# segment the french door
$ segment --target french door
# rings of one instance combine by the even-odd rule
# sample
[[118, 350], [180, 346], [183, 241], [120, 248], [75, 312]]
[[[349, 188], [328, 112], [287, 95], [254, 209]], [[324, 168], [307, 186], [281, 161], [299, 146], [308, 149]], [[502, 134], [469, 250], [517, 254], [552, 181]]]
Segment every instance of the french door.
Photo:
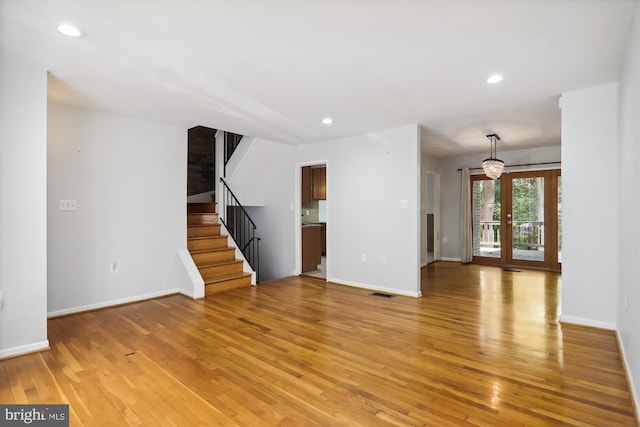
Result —
[[499, 180], [493, 180], [483, 175], [471, 176], [473, 246], [474, 262], [486, 264], [529, 267], [560, 271], [561, 267], [561, 179], [560, 170], [546, 170], [509, 173], [503, 174]]

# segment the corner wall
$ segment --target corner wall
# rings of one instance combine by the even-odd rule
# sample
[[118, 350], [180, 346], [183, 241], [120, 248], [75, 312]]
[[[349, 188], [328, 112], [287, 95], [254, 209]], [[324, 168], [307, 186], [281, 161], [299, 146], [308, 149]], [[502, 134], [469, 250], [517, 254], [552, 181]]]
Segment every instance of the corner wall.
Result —
[[[349, 285], [415, 296], [420, 295], [419, 222], [420, 196], [419, 192], [420, 164], [418, 126], [411, 125], [404, 127], [296, 147], [259, 139], [244, 164], [255, 165], [238, 171], [243, 182], [254, 179], [264, 190], [264, 206], [249, 208], [250, 214], [257, 224], [261, 243], [261, 278], [267, 280], [301, 273], [296, 248], [300, 239], [300, 218], [296, 218], [296, 207], [300, 202], [299, 171], [302, 164], [327, 163], [327, 271], [329, 280]], [[231, 187], [242, 203], [244, 188]], [[400, 200], [407, 200], [407, 210], [399, 207]], [[361, 254], [367, 254], [367, 263], [361, 262]], [[382, 265], [381, 256], [386, 256], [387, 263]]]
[[[420, 296], [420, 188], [421, 164], [419, 127], [415, 124], [402, 127], [304, 146], [300, 148], [296, 163], [327, 162], [327, 274], [328, 280], [343, 284], [413, 296]], [[361, 262], [361, 254], [366, 254], [367, 262]], [[399, 207], [402, 200], [406, 202], [406, 208]]]
[[636, 2], [635, 20], [626, 49], [619, 79], [618, 94], [619, 122], [618, 147], [618, 219], [617, 234], [618, 272], [617, 324], [619, 337], [635, 401], [636, 408], [640, 408], [640, 329], [640, 246], [640, 224], [638, 217], [640, 210], [640, 169], [637, 165], [640, 161], [640, 124], [638, 120], [640, 116], [640, 2]]
[[612, 165], [613, 171], [617, 170], [618, 149], [617, 122], [617, 83], [582, 90], [563, 94], [562, 99], [563, 218], [562, 321], [616, 330], [618, 267], [617, 227], [618, 223], [618, 197], [616, 172], [606, 174], [607, 167]]
[[46, 139], [47, 119], [47, 74], [45, 69], [26, 62], [14, 54], [3, 49], [0, 53], [0, 262], [0, 289], [4, 306], [0, 302], [0, 358], [38, 350], [48, 347], [47, 332], [47, 215], [46, 209], [47, 187]]
[[[57, 315], [163, 295], [180, 291], [179, 271], [182, 267], [178, 253], [186, 247], [187, 130], [170, 126], [52, 103], [49, 107], [48, 152], [48, 193], [49, 315]], [[60, 199], [77, 200], [77, 211], [59, 211]], [[111, 274], [112, 261], [117, 261], [117, 273]]]

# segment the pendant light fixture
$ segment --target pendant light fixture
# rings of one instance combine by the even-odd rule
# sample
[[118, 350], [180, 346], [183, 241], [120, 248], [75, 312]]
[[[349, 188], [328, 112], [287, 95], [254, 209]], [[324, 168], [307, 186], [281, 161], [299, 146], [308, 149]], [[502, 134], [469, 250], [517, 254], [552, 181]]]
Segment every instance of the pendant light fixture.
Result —
[[498, 179], [501, 175], [504, 169], [504, 162], [500, 160], [495, 157], [497, 155], [496, 148], [496, 142], [500, 140], [500, 137], [496, 134], [485, 135], [490, 141], [490, 157], [482, 161], [482, 165], [485, 175], [492, 179]]

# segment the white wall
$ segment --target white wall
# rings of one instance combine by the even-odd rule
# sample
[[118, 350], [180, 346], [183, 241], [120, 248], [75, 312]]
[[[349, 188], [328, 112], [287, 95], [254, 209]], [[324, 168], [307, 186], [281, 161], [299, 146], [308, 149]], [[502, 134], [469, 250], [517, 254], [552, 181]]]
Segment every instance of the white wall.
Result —
[[46, 208], [47, 186], [46, 178], [47, 74], [44, 68], [27, 63], [12, 53], [2, 50], [0, 54], [0, 263], [0, 290], [3, 295], [4, 307], [0, 307], [0, 358], [48, 347], [47, 332], [47, 248], [46, 233], [47, 219]]
[[[239, 175], [242, 175], [241, 181], [246, 182], [253, 180], [262, 193], [261, 202], [265, 206], [259, 207], [247, 207], [248, 213], [256, 223], [258, 236], [262, 239], [260, 243], [260, 281], [290, 276], [294, 273], [295, 261], [294, 257], [295, 247], [295, 212], [293, 208], [295, 201], [295, 177], [293, 171], [297, 148], [284, 144], [257, 138]], [[247, 200], [253, 200], [252, 204], [259, 202], [252, 195], [256, 195], [255, 191], [247, 186], [243, 186], [239, 191], [231, 184], [232, 189], [242, 204]], [[251, 195], [247, 197], [246, 191], [249, 191]]]
[[[176, 292], [179, 287], [177, 269], [182, 268], [178, 256], [179, 250], [186, 248], [186, 206], [187, 130], [129, 118], [50, 103], [48, 135], [48, 185], [49, 314], [54, 315]], [[67, 212], [58, 210], [59, 199], [77, 199], [77, 211]], [[119, 272], [111, 275], [110, 263], [117, 260]]]
[[562, 94], [563, 222], [563, 248], [562, 321], [613, 329], [616, 325], [618, 248], [617, 243], [617, 172], [602, 173], [605, 167], [612, 166], [616, 171], [617, 161], [617, 83]]
[[[335, 282], [385, 291], [416, 296], [420, 295], [420, 227], [419, 220], [420, 198], [419, 185], [420, 175], [419, 130], [415, 124], [403, 127], [300, 147], [298, 163], [327, 160], [327, 269], [328, 279]], [[408, 209], [399, 209], [400, 200], [407, 200]], [[367, 254], [367, 263], [361, 262], [361, 254]], [[386, 256], [387, 264], [381, 264], [381, 256]]]
[[[418, 127], [412, 125], [394, 129], [308, 145], [297, 148], [268, 141], [259, 141], [259, 148], [250, 155], [261, 161], [245, 160], [254, 167], [243, 169], [242, 174], [254, 174], [256, 180], [261, 180], [264, 191], [264, 206], [249, 210], [257, 223], [261, 242], [262, 279], [276, 278], [298, 273], [296, 265], [296, 243], [299, 238], [299, 220], [293, 206], [299, 203], [299, 170], [302, 164], [327, 163], [327, 273], [330, 281], [384, 291], [417, 296], [420, 290], [419, 275], [419, 189], [420, 165]], [[399, 200], [407, 200], [408, 209], [399, 209]], [[361, 263], [361, 254], [367, 254], [367, 263]], [[241, 188], [237, 193], [241, 203], [243, 197]], [[387, 257], [387, 264], [381, 264], [381, 256]]]
[[618, 272], [617, 327], [637, 408], [640, 408], [639, 390], [640, 380], [640, 309], [640, 225], [638, 218], [640, 211], [640, 169], [637, 165], [640, 161], [640, 127], [638, 118], [640, 118], [640, 25], [637, 5], [634, 24], [626, 50], [619, 80], [618, 96], [619, 120], [618, 180]]
[[[486, 158], [486, 153], [481, 154], [469, 155], [439, 159], [437, 168], [441, 174], [440, 186], [441, 206], [441, 240], [447, 237], [447, 243], [441, 243], [441, 259], [448, 260], [461, 260], [460, 221], [461, 173], [457, 170], [467, 165], [471, 168], [481, 167], [482, 160]], [[561, 146], [553, 146], [532, 149], [505, 151], [498, 150], [498, 158], [502, 159], [507, 165], [552, 162], [561, 161]], [[544, 169], [543, 165], [529, 169]], [[556, 167], [560, 165], [548, 165], [547, 168]], [[483, 171], [471, 171], [472, 175]], [[517, 169], [522, 171], [527, 168]], [[516, 169], [509, 169], [515, 171]]]

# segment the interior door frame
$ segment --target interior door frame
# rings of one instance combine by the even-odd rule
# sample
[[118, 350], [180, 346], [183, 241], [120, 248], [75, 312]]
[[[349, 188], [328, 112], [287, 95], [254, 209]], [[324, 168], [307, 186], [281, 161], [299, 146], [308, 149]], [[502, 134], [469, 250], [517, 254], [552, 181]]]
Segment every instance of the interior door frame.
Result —
[[[473, 263], [506, 267], [523, 267], [531, 269], [540, 269], [561, 272], [561, 264], [558, 259], [558, 211], [557, 207], [558, 193], [558, 178], [561, 174], [561, 169], [546, 169], [544, 170], [532, 170], [506, 173], [501, 176], [501, 215], [500, 219], [501, 241], [501, 254], [500, 258], [480, 256], [473, 255]], [[513, 233], [512, 223], [508, 223], [507, 213], [512, 213], [512, 180], [520, 178], [536, 178], [538, 177], [544, 178], [544, 240], [545, 248], [543, 261], [534, 261], [513, 259], [512, 243]], [[483, 174], [471, 175], [471, 186], [476, 181], [492, 179]], [[471, 196], [471, 206], [473, 206], [473, 190]]]
[[[295, 227], [294, 234], [295, 241], [294, 250], [294, 269], [293, 274], [297, 276], [302, 274], [302, 205], [301, 197], [302, 177], [302, 168], [308, 166], [319, 166], [324, 165], [326, 168], [326, 205], [327, 209], [326, 216], [327, 225], [330, 221], [329, 206], [329, 199], [330, 193], [329, 188], [330, 176], [329, 159], [318, 160], [296, 163], [294, 166], [294, 202], [290, 207], [295, 214], [294, 227]], [[331, 265], [327, 249], [326, 262], [326, 276], [325, 281], [330, 281], [330, 269]], [[329, 247], [330, 237], [329, 227], [327, 226], [326, 240]]]
[[[422, 179], [423, 188], [421, 191], [425, 192], [424, 201], [425, 202], [424, 209], [421, 213], [421, 221], [426, 220], [427, 210], [433, 210], [434, 220], [434, 237], [433, 235], [434, 259], [430, 262], [435, 262], [440, 260], [441, 247], [440, 228], [440, 173], [429, 169], [423, 169], [423, 181]], [[433, 182], [433, 206], [430, 208], [426, 194], [428, 187], [427, 182], [429, 178], [431, 174]], [[422, 268], [429, 263], [429, 262], [421, 263]], [[426, 223], [422, 226], [426, 231]], [[421, 243], [421, 249], [423, 246]]]

